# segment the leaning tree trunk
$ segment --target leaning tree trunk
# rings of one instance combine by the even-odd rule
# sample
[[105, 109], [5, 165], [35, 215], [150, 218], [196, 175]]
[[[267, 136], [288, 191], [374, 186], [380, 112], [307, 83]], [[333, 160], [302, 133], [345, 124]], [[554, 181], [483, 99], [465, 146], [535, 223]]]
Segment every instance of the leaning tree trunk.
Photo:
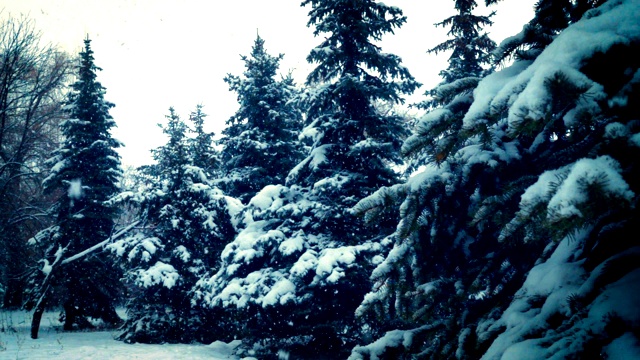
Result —
[[34, 310], [31, 327], [31, 339], [37, 339], [41, 321], [46, 305], [48, 298], [49, 291], [51, 287], [51, 282], [54, 278], [54, 274], [58, 271], [59, 267], [73, 261], [77, 260], [102, 248], [110, 242], [123, 235], [141, 222], [138, 220], [129, 225], [117, 233], [101, 242], [79, 253], [62, 260], [63, 255], [70, 246], [70, 243], [64, 249], [60, 249], [57, 253], [57, 257], [51, 266], [49, 271], [44, 280], [41, 287], [42, 291]]
[[[39, 331], [41, 321], [46, 305], [47, 298], [49, 291], [50, 285], [47, 283], [35, 307], [31, 325], [31, 339], [37, 339]], [[46, 278], [49, 279], [49, 277]]]
[[31, 327], [31, 339], [37, 339], [40, 326], [41, 319], [45, 309], [54, 276], [61, 264], [61, 260], [64, 254], [69, 247], [70, 243], [64, 248], [59, 248], [56, 254], [56, 258], [51, 265], [40, 287], [40, 292], [38, 300], [35, 306]]

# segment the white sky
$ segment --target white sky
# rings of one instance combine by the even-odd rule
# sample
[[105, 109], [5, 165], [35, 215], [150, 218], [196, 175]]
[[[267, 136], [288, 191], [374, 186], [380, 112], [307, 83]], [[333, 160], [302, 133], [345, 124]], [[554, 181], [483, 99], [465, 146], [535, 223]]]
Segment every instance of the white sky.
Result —
[[[149, 150], [163, 144], [165, 139], [156, 124], [162, 123], [170, 105], [185, 119], [198, 103], [203, 104], [209, 129], [219, 134], [225, 122], [237, 110], [236, 95], [230, 92], [223, 79], [228, 72], [240, 76], [245, 68], [239, 54], [249, 55], [258, 29], [269, 54], [285, 53], [280, 69], [284, 74], [291, 68], [297, 82], [301, 84], [312, 67], [304, 60], [311, 49], [321, 42], [312, 35], [313, 29], [306, 27], [308, 8], [299, 7], [301, 0], [232, 0], [226, 1], [190, 0], [0, 0], [2, 16], [26, 14], [35, 21], [36, 28], [42, 31], [44, 40], [56, 44], [75, 55], [81, 50], [86, 33], [90, 35], [97, 66], [103, 68], [98, 80], [107, 88], [106, 99], [116, 104], [111, 113], [118, 125], [112, 134], [126, 145], [120, 151], [124, 164], [138, 166], [152, 161]], [[400, 7], [408, 18], [407, 24], [393, 35], [388, 35], [381, 44], [383, 51], [398, 54], [414, 76], [424, 87], [416, 92], [411, 101], [420, 100], [424, 90], [432, 87], [440, 81], [438, 73], [447, 66], [448, 54], [428, 55], [425, 51], [446, 39], [446, 30], [432, 25], [455, 13], [452, 0], [385, 0], [386, 4]], [[495, 41], [499, 42], [506, 37], [516, 34], [532, 16], [534, 0], [505, 0], [498, 7], [493, 26], [487, 30]], [[478, 9], [477, 14], [487, 14], [490, 10]]]

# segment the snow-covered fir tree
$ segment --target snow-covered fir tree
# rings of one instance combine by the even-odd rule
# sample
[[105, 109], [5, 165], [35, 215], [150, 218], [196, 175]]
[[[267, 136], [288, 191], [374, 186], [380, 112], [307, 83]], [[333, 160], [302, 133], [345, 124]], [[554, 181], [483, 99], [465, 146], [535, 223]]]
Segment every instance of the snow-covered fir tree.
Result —
[[223, 266], [217, 274], [200, 282], [201, 292], [196, 299], [212, 306], [235, 309], [241, 322], [236, 331], [251, 341], [261, 340], [256, 346], [266, 353], [281, 349], [296, 357], [310, 358], [316, 356], [341, 357], [361, 330], [354, 317], [354, 312], [368, 288], [368, 273], [380, 258], [376, 256], [388, 242], [383, 239], [396, 226], [395, 214], [369, 228], [348, 210], [359, 200], [381, 187], [396, 184], [399, 176], [392, 166], [400, 161], [399, 150], [403, 134], [403, 125], [399, 116], [379, 114], [375, 105], [377, 101], [400, 103], [403, 95], [413, 91], [418, 85], [396, 55], [385, 53], [375, 44], [383, 35], [391, 33], [406, 21], [400, 9], [372, 1], [325, 0], [303, 2], [311, 6], [309, 26], [315, 26], [315, 34], [326, 39], [308, 55], [308, 61], [317, 65], [307, 79], [308, 92], [302, 98], [307, 110], [307, 125], [302, 134], [313, 143], [308, 156], [289, 172], [286, 185], [268, 185], [249, 201], [242, 219], [244, 228], [222, 254]]
[[464, 92], [471, 92], [477, 83], [487, 72], [486, 68], [491, 62], [491, 53], [495, 47], [495, 43], [489, 38], [487, 34], [482, 32], [483, 28], [492, 24], [490, 18], [495, 14], [483, 15], [476, 15], [472, 12], [477, 6], [477, 2], [473, 0], [454, 0], [456, 13], [435, 25], [441, 27], [450, 27], [448, 34], [451, 38], [430, 49], [428, 53], [437, 54], [451, 50], [448, 69], [439, 72], [443, 80], [436, 88], [429, 90], [430, 101], [421, 105], [429, 108], [448, 104], [455, 97]]
[[440, 72], [443, 81], [432, 89], [426, 92], [428, 98], [417, 106], [432, 111], [429, 122], [418, 122], [413, 134], [403, 145], [402, 151], [404, 156], [408, 157], [410, 165], [409, 170], [412, 171], [429, 161], [439, 162], [444, 160], [454, 147], [458, 147], [463, 139], [459, 136], [462, 123], [462, 118], [473, 100], [472, 92], [483, 77], [491, 71], [491, 53], [495, 48], [495, 43], [482, 31], [484, 27], [492, 24], [490, 18], [493, 13], [486, 16], [473, 14], [473, 10], [477, 7], [477, 2], [473, 0], [454, 0], [455, 8], [458, 13], [435, 25], [450, 28], [448, 34], [452, 37], [427, 51], [433, 54], [451, 51], [448, 68]]
[[[474, 99], [473, 91], [482, 78], [491, 70], [491, 51], [495, 49], [495, 43], [482, 31], [484, 27], [492, 24], [490, 18], [494, 13], [487, 16], [475, 15], [473, 11], [477, 5], [476, 0], [454, 0], [457, 13], [436, 24], [436, 26], [448, 26], [450, 38], [428, 51], [435, 54], [451, 50], [448, 68], [440, 72], [443, 81], [433, 89], [426, 91], [427, 99], [418, 106], [430, 111], [418, 120], [412, 134], [403, 144], [402, 152], [409, 162], [409, 171], [415, 171], [423, 168], [427, 163], [440, 164], [446, 161], [451, 153], [460, 147], [466, 140], [462, 129], [464, 116]], [[400, 303], [392, 306], [388, 303], [383, 306], [373, 309], [368, 313], [360, 313], [373, 328], [382, 331], [392, 324], [412, 323], [412, 319], [407, 319]], [[392, 276], [384, 281], [376, 283], [375, 287], [390, 295], [389, 300], [407, 290], [405, 281], [410, 281], [414, 267], [411, 263], [400, 263]], [[378, 221], [375, 212], [403, 196], [394, 192], [401, 187], [389, 189], [383, 189], [374, 197], [359, 204], [356, 211], [367, 210], [370, 222]], [[451, 207], [437, 208], [439, 214], [447, 218], [446, 224], [454, 228], [457, 223], [465, 220], [458, 215], [457, 206], [467, 201], [468, 193], [448, 193], [453, 197], [458, 195], [462, 198], [451, 201]], [[438, 271], [430, 268], [429, 264], [435, 264], [424, 250], [416, 249], [417, 256], [422, 257], [412, 260], [408, 257], [399, 261], [416, 261], [423, 272]], [[436, 258], [447, 255], [448, 247], [442, 247], [439, 252], [429, 251]], [[408, 234], [396, 232], [401, 235], [395, 241], [402, 241]], [[437, 193], [446, 188], [432, 189]], [[412, 204], [418, 208], [424, 204]], [[423, 199], [426, 203], [432, 199]], [[402, 209], [405, 216], [407, 209]]]
[[[638, 104], [632, 101], [640, 91], [640, 62], [631, 55], [640, 47], [640, 30], [636, 21], [640, 3], [635, 0], [612, 0], [585, 12], [574, 24], [566, 13], [568, 28], [539, 29], [541, 33], [554, 34], [546, 44], [542, 43], [507, 67], [482, 79], [473, 93], [473, 101], [464, 114], [457, 136], [461, 139], [441, 162], [433, 160], [404, 184], [382, 190], [356, 205], [357, 212], [373, 211], [389, 198], [402, 201], [394, 248], [371, 275], [376, 283], [357, 312], [364, 317], [392, 315], [402, 323], [372, 343], [354, 348], [351, 359], [411, 356], [426, 358], [489, 359], [512, 358], [588, 358], [596, 354], [614, 357], [621, 347], [637, 347], [639, 316], [637, 295], [640, 290], [639, 241], [631, 235], [638, 232], [639, 137]], [[429, 128], [450, 106], [432, 111], [419, 121], [418, 128]], [[543, 2], [538, 2], [536, 17], [542, 20]], [[503, 51], [513, 39], [508, 39], [498, 48]], [[526, 50], [511, 47], [512, 52]]]
[[243, 76], [228, 75], [224, 80], [229, 84], [229, 89], [237, 93], [240, 107], [237, 111], [227, 122], [228, 127], [222, 132], [223, 136], [218, 143], [223, 146], [221, 154], [222, 163], [221, 174], [218, 184], [229, 195], [239, 198], [245, 203], [266, 185], [275, 184], [284, 184], [288, 170], [294, 167], [303, 157], [302, 147], [298, 141], [298, 135], [302, 125], [300, 112], [292, 101], [297, 92], [290, 76], [277, 81], [276, 77], [282, 55], [272, 56], [267, 53], [264, 45], [265, 41], [258, 34], [250, 56], [242, 56], [246, 69]]
[[[207, 147], [203, 140], [197, 141], [199, 136], [204, 136], [200, 126], [204, 116], [199, 106], [191, 117], [195, 124], [195, 130], [190, 130], [172, 108], [162, 131], [169, 137], [167, 144], [153, 151], [156, 164], [145, 169], [149, 180], [137, 190], [120, 194], [119, 202], [127, 201], [136, 204], [139, 209], [141, 223], [125, 237], [109, 245], [109, 249], [118, 257], [125, 270], [125, 280], [131, 297], [127, 304], [128, 316], [119, 339], [129, 342], [141, 342], [148, 343], [210, 341], [215, 329], [209, 312], [203, 312], [201, 308], [192, 306], [190, 292], [196, 281], [217, 268], [222, 248], [233, 239], [235, 232], [231, 218], [243, 207], [238, 200], [224, 196], [220, 190], [211, 185], [205, 170], [194, 163], [208, 164]], [[189, 137], [191, 131], [195, 132], [195, 137]]]
[[112, 233], [117, 209], [108, 202], [118, 191], [118, 182], [121, 175], [120, 158], [116, 150], [122, 144], [111, 136], [110, 131], [116, 124], [108, 112], [114, 105], [104, 99], [105, 89], [97, 79], [97, 72], [101, 69], [94, 64], [91, 41], [87, 38], [80, 56], [76, 83], [72, 84], [66, 109], [69, 118], [61, 124], [64, 142], [49, 161], [51, 166], [50, 173], [43, 183], [45, 190], [60, 196], [53, 210], [57, 215], [56, 225], [41, 232], [29, 242], [44, 254], [38, 272], [32, 279], [30, 292], [32, 299], [27, 306], [33, 306], [38, 299], [49, 299], [49, 306], [62, 303], [64, 310], [64, 330], [71, 330], [75, 324], [82, 327], [90, 325], [85, 317], [100, 318], [113, 325], [121, 321], [114, 310], [120, 295], [120, 273], [102, 253], [92, 253], [79, 260], [61, 265], [61, 260], [77, 254], [108, 238]]
[[198, 105], [195, 110], [190, 115], [189, 120], [193, 125], [193, 137], [190, 138], [190, 144], [191, 160], [193, 165], [202, 169], [210, 180], [217, 177], [220, 165], [220, 155], [213, 145], [215, 133], [205, 131], [204, 126], [204, 121], [207, 115], [202, 110], [202, 105]]

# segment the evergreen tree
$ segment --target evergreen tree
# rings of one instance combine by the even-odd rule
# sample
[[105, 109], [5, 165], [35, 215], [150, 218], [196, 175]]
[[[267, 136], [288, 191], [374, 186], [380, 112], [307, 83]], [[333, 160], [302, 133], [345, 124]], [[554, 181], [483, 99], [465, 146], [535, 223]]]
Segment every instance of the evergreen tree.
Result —
[[191, 140], [191, 160], [194, 166], [201, 168], [205, 173], [209, 179], [215, 178], [219, 170], [220, 162], [218, 151], [213, 146], [213, 141], [215, 134], [204, 130], [204, 121], [207, 115], [202, 112], [202, 105], [198, 105], [195, 111], [191, 112], [189, 120], [193, 125], [193, 130], [194, 136]]
[[535, 13], [534, 18], [525, 25], [520, 33], [503, 41], [495, 52], [496, 62], [501, 62], [509, 58], [514, 57], [521, 60], [533, 60], [547, 45], [551, 43], [556, 36], [570, 24], [580, 19], [584, 13], [590, 9], [600, 6], [605, 0], [538, 0], [535, 5]]
[[224, 196], [220, 190], [211, 186], [205, 170], [194, 163], [208, 164], [207, 143], [197, 136], [204, 136], [201, 127], [204, 116], [199, 106], [191, 117], [195, 124], [196, 138], [188, 137], [190, 129], [171, 108], [163, 132], [169, 136], [168, 143], [153, 152], [156, 164], [146, 169], [148, 176], [154, 181], [132, 192], [121, 194], [120, 201], [131, 201], [140, 209], [142, 224], [128, 236], [111, 244], [108, 248], [120, 259], [125, 270], [125, 277], [131, 296], [127, 306], [128, 314], [120, 339], [129, 342], [142, 342], [147, 343], [211, 341], [213, 325], [210, 314], [197, 307], [192, 306], [190, 293], [196, 281], [211, 271], [217, 270], [220, 254], [224, 245], [232, 240], [234, 232], [230, 217], [242, 207], [237, 200]]
[[429, 102], [421, 104], [424, 108], [431, 108], [448, 104], [457, 96], [462, 93], [467, 93], [474, 89], [479, 79], [488, 73], [487, 66], [491, 64], [491, 53], [495, 48], [495, 44], [486, 33], [480, 33], [485, 26], [492, 25], [491, 19], [495, 12], [485, 16], [474, 15], [472, 11], [477, 7], [477, 2], [473, 0], [455, 0], [455, 8], [458, 13], [434, 25], [442, 27], [450, 27], [448, 34], [451, 38], [429, 50], [428, 52], [436, 55], [442, 52], [451, 51], [448, 68], [440, 72], [443, 81], [435, 88], [428, 91], [427, 95], [431, 98]]
[[[353, 202], [369, 194], [371, 190], [395, 183], [398, 175], [390, 166], [399, 163], [398, 149], [404, 132], [402, 124], [397, 116], [384, 116], [375, 111], [375, 102], [380, 101], [398, 103], [403, 102], [401, 95], [413, 92], [418, 85], [396, 55], [384, 53], [374, 42], [379, 41], [384, 34], [391, 33], [406, 21], [400, 9], [369, 1], [304, 1], [302, 5], [311, 5], [309, 26], [315, 25], [314, 35], [328, 34], [324, 41], [310, 52], [307, 60], [318, 65], [308, 76], [307, 85], [314, 88], [307, 96], [308, 109], [307, 130], [315, 132], [311, 155], [290, 174], [290, 182], [310, 186], [314, 185], [318, 180], [345, 177], [349, 180], [341, 186], [343, 193], [333, 198], [344, 210]], [[335, 229], [344, 233], [343, 229]]]
[[[473, 101], [464, 114], [458, 135], [461, 139], [442, 161], [433, 160], [404, 184], [384, 189], [357, 204], [356, 212], [366, 213], [394, 200], [401, 201], [401, 220], [397, 226], [395, 247], [371, 275], [376, 283], [357, 312], [365, 318], [394, 317], [400, 329], [388, 332], [372, 345], [354, 348], [352, 359], [389, 355], [416, 354], [424, 358], [495, 359], [526, 353], [539, 358], [583, 358], [608, 352], [606, 345], [627, 331], [635, 331], [634, 316], [620, 310], [619, 304], [628, 302], [628, 296], [614, 289], [639, 286], [636, 263], [628, 257], [640, 244], [630, 236], [614, 243], [613, 238], [637, 232], [638, 171], [637, 160], [639, 148], [634, 139], [640, 129], [634, 115], [638, 105], [627, 101], [640, 91], [638, 76], [639, 62], [629, 56], [640, 44], [640, 36], [633, 13], [639, 9], [636, 1], [610, 1], [558, 33], [533, 61], [523, 59], [482, 79], [474, 91]], [[422, 118], [424, 128], [441, 113], [449, 111], [450, 105]]]
[[301, 115], [291, 100], [296, 93], [290, 76], [279, 81], [275, 79], [282, 55], [275, 57], [268, 54], [264, 46], [264, 40], [257, 36], [250, 56], [242, 56], [246, 69], [242, 77], [229, 74], [224, 80], [229, 84], [229, 89], [237, 93], [240, 108], [227, 122], [228, 127], [223, 132], [223, 137], [219, 142], [223, 147], [221, 155], [222, 159], [222, 172], [219, 184], [229, 194], [246, 202], [265, 186], [271, 184], [284, 184], [286, 174], [302, 157], [301, 147], [297, 139], [301, 124]]
[[197, 299], [215, 307], [236, 307], [241, 323], [236, 332], [265, 346], [262, 351], [275, 353], [278, 348], [288, 351], [295, 357], [342, 357], [360, 329], [352, 314], [368, 287], [367, 274], [376, 261], [396, 217], [392, 215], [376, 227], [368, 228], [348, 210], [360, 199], [380, 187], [395, 184], [399, 176], [391, 167], [400, 160], [398, 153], [404, 128], [398, 116], [380, 114], [375, 107], [377, 101], [402, 102], [401, 94], [413, 92], [417, 84], [396, 55], [383, 53], [374, 42], [404, 23], [405, 18], [399, 9], [371, 1], [305, 1], [302, 5], [311, 5], [309, 26], [316, 25], [315, 35], [326, 35], [325, 40], [309, 54], [308, 61], [318, 64], [306, 80], [310, 90], [302, 96], [307, 108], [307, 128], [302, 132], [312, 140], [311, 152], [287, 176], [287, 185], [268, 185], [250, 200], [243, 217], [243, 229], [236, 238], [222, 253], [223, 266], [217, 274], [200, 282], [203, 294]]
[[428, 120], [419, 121], [414, 131], [414, 135], [407, 139], [402, 149], [403, 155], [411, 157], [409, 170], [413, 170], [429, 161], [442, 162], [453, 148], [458, 147], [463, 139], [457, 135], [461, 132], [462, 118], [473, 101], [473, 90], [481, 79], [491, 71], [491, 53], [495, 48], [495, 44], [486, 33], [481, 33], [482, 28], [492, 24], [490, 19], [494, 12], [487, 16], [474, 15], [472, 11], [477, 5], [476, 0], [455, 0], [455, 8], [458, 13], [435, 25], [450, 28], [449, 34], [451, 38], [429, 50], [429, 53], [437, 54], [446, 51], [451, 51], [448, 68], [440, 72], [443, 81], [436, 87], [427, 92], [428, 99], [417, 106], [431, 111]]
[[[92, 254], [81, 261], [72, 262], [60, 267], [57, 273], [51, 275], [51, 264], [58, 263], [60, 259], [83, 251], [108, 238], [113, 230], [117, 208], [108, 202], [118, 191], [118, 182], [121, 175], [120, 158], [115, 149], [122, 145], [112, 137], [109, 130], [116, 125], [108, 110], [115, 105], [104, 100], [105, 89], [97, 79], [97, 71], [102, 70], [94, 64], [94, 58], [90, 40], [86, 38], [84, 50], [80, 54], [77, 81], [73, 84], [66, 108], [69, 118], [61, 124], [64, 142], [49, 161], [52, 166], [49, 175], [43, 182], [46, 191], [60, 194], [54, 210], [57, 214], [57, 225], [38, 234], [32, 241], [44, 254], [41, 266], [42, 272], [37, 274], [33, 284], [37, 283], [40, 276], [52, 276], [56, 298], [62, 302], [64, 309], [64, 330], [71, 330], [74, 324], [89, 326], [84, 317], [90, 316], [114, 324], [120, 321], [115, 311], [115, 306], [120, 296], [120, 273], [103, 254]], [[46, 289], [35, 289], [34, 296], [46, 296]]]

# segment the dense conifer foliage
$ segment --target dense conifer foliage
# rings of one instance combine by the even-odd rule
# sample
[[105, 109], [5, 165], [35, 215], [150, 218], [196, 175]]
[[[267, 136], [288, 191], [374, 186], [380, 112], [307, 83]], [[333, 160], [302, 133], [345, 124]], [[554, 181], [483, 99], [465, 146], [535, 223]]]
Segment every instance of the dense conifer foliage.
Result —
[[[276, 79], [282, 55], [270, 56], [258, 35], [241, 76], [229, 75], [224, 79], [240, 104], [219, 139], [206, 130], [208, 117], [199, 105], [184, 122], [172, 108], [162, 126], [168, 142], [152, 152], [156, 163], [129, 172], [126, 187], [119, 189], [118, 143], [108, 135], [113, 124], [87, 39], [77, 82], [73, 86], [62, 125], [63, 145], [54, 155], [44, 186], [59, 200], [54, 208], [57, 222], [32, 238], [30, 251], [43, 251], [30, 291], [35, 325], [46, 305], [65, 305], [66, 329], [86, 325], [85, 316], [118, 323], [112, 306], [123, 283], [128, 316], [117, 339], [132, 343], [239, 341], [216, 346], [237, 357], [274, 359], [496, 359], [635, 358], [640, 354], [640, 267], [638, 208], [640, 139], [640, 61], [636, 55], [640, 44], [640, 0], [538, 0], [532, 20], [517, 34], [496, 45], [487, 34], [494, 12], [479, 13], [477, 0], [450, 0], [455, 12], [435, 26], [449, 28], [448, 39], [427, 51], [450, 56], [448, 67], [440, 72], [443, 81], [428, 91], [416, 118], [406, 121], [388, 108], [403, 106], [403, 98], [419, 86], [396, 54], [383, 53], [380, 41], [407, 21], [401, 9], [373, 0], [303, 0], [319, 43], [306, 58], [313, 66], [302, 89], [295, 87], [291, 75]], [[2, 142], [0, 178], [7, 185], [6, 148]], [[113, 219], [118, 207], [128, 209], [115, 228]], [[0, 108], [0, 122], [17, 115]], [[11, 223], [0, 213], [0, 227]]]
[[351, 206], [380, 187], [397, 183], [398, 175], [391, 167], [398, 162], [403, 127], [399, 117], [377, 113], [376, 101], [401, 102], [401, 95], [412, 91], [418, 86], [396, 55], [384, 53], [374, 42], [403, 24], [405, 20], [400, 10], [371, 1], [306, 1], [311, 6], [309, 26], [316, 26], [315, 34], [325, 36], [325, 40], [310, 53], [307, 60], [317, 65], [307, 79], [308, 88], [301, 101], [305, 106], [307, 117], [303, 134], [312, 143], [309, 155], [289, 171], [286, 185], [268, 185], [250, 200], [243, 216], [243, 228], [234, 241], [222, 253], [223, 266], [214, 277], [201, 280], [202, 292], [198, 299], [215, 307], [236, 307], [255, 341], [260, 341], [268, 352], [281, 347], [299, 356], [310, 357], [322, 355], [340, 357], [360, 330], [352, 314], [367, 289], [367, 274], [383, 246], [381, 242], [396, 220], [393, 216], [370, 229], [348, 211]]
[[[155, 150], [153, 154], [156, 164], [143, 170], [148, 182], [141, 182], [138, 189], [121, 194], [117, 202], [131, 202], [139, 209], [141, 223], [125, 237], [110, 244], [109, 248], [125, 269], [124, 278], [131, 296], [127, 304], [128, 316], [120, 338], [128, 342], [139, 342], [152, 343], [206, 341], [212, 338], [212, 324], [206, 322], [212, 317], [198, 307], [192, 306], [189, 294], [197, 280], [217, 269], [219, 256], [224, 245], [233, 239], [234, 231], [230, 218], [242, 207], [238, 201], [224, 196], [222, 192], [211, 184], [206, 170], [196, 164], [208, 165], [215, 153], [211, 147], [211, 137], [202, 130], [204, 115], [199, 106], [190, 118], [195, 125], [193, 130], [171, 109], [163, 129], [168, 138], [167, 144]], [[188, 137], [191, 132], [195, 132], [194, 137]]]
[[[637, 267], [626, 261], [634, 257], [639, 245], [632, 237], [618, 238], [623, 233], [636, 233], [638, 168], [628, 156], [637, 156], [638, 147], [633, 138], [638, 130], [636, 116], [628, 112], [637, 106], [627, 101], [638, 91], [637, 78], [638, 62], [625, 55], [637, 47], [640, 33], [630, 13], [639, 9], [636, 1], [612, 1], [590, 11], [566, 29], [546, 29], [557, 34], [535, 57], [520, 60], [480, 81], [455, 135], [461, 139], [441, 161], [433, 161], [404, 184], [383, 190], [359, 203], [355, 210], [365, 212], [378, 207], [384, 197], [402, 200], [396, 245], [373, 273], [376, 284], [357, 312], [362, 315], [374, 313], [383, 318], [393, 314], [404, 321], [399, 330], [389, 332], [372, 345], [354, 348], [353, 359], [394, 354], [416, 354], [428, 358], [506, 358], [564, 356], [582, 357], [608, 351], [607, 346], [621, 336], [632, 336], [638, 316], [619, 309], [630, 300], [624, 297], [611, 298], [622, 286], [637, 289]], [[453, 116], [450, 105], [427, 114], [419, 123], [411, 141], [428, 133], [431, 138], [441, 138], [433, 124], [443, 116]], [[585, 36], [598, 41], [584, 42]], [[535, 17], [541, 17], [541, 5]]]
[[571, 23], [580, 19], [587, 10], [598, 7], [605, 2], [602, 0], [539, 0], [535, 6], [535, 15], [533, 19], [524, 25], [521, 32], [503, 41], [495, 53], [496, 61], [500, 62], [512, 58], [526, 60], [533, 60], [540, 52], [543, 49], [554, 40], [557, 35]]
[[435, 26], [450, 27], [449, 34], [451, 38], [429, 50], [429, 53], [436, 54], [446, 51], [451, 51], [448, 68], [440, 72], [443, 81], [437, 86], [426, 93], [428, 99], [417, 105], [423, 109], [434, 110], [430, 115], [432, 119], [428, 122], [422, 121], [418, 123], [414, 130], [414, 134], [403, 144], [402, 152], [405, 157], [409, 158], [410, 170], [414, 170], [418, 167], [432, 161], [439, 162], [443, 161], [454, 148], [459, 146], [463, 140], [461, 136], [462, 118], [473, 100], [473, 90], [484, 76], [491, 72], [491, 53], [495, 48], [495, 43], [482, 31], [484, 27], [492, 24], [490, 18], [494, 13], [487, 16], [474, 15], [472, 11], [476, 8], [477, 4], [475, 0], [457, 0], [454, 5], [458, 13], [436, 24]]
[[215, 134], [212, 132], [207, 132], [204, 127], [207, 114], [204, 113], [202, 105], [198, 105], [194, 111], [190, 113], [189, 122], [193, 125], [193, 129], [191, 129], [192, 135], [188, 140], [191, 153], [190, 159], [193, 165], [202, 169], [207, 177], [211, 179], [218, 176], [220, 168], [220, 154], [214, 147], [214, 138]]
[[49, 161], [51, 168], [49, 176], [44, 180], [44, 188], [49, 191], [59, 191], [59, 198], [54, 210], [57, 215], [56, 224], [38, 234], [30, 241], [44, 256], [38, 265], [39, 269], [32, 280], [32, 301], [40, 301], [49, 297], [48, 292], [52, 291], [54, 296], [64, 307], [65, 330], [71, 330], [75, 324], [81, 327], [89, 327], [86, 316], [100, 318], [109, 323], [118, 323], [120, 319], [115, 312], [115, 305], [120, 296], [119, 271], [106, 259], [105, 254], [96, 253], [83, 259], [59, 266], [61, 260], [81, 252], [108, 238], [112, 234], [116, 208], [107, 202], [119, 192], [117, 184], [121, 175], [120, 158], [115, 149], [122, 145], [109, 134], [115, 123], [108, 110], [115, 105], [104, 100], [105, 89], [97, 79], [97, 73], [100, 69], [94, 63], [91, 41], [87, 38], [80, 56], [77, 77], [65, 108], [69, 117], [60, 125], [65, 138], [62, 145]]
[[229, 84], [229, 89], [237, 93], [240, 108], [227, 122], [228, 127], [223, 131], [223, 136], [218, 143], [223, 146], [221, 154], [222, 162], [221, 177], [217, 183], [229, 194], [246, 202], [266, 185], [284, 184], [287, 172], [302, 158], [302, 147], [298, 140], [298, 135], [301, 128], [301, 113], [297, 108], [293, 99], [297, 92], [292, 79], [288, 76], [277, 81], [276, 77], [282, 55], [275, 57], [268, 54], [264, 46], [265, 42], [258, 34], [250, 56], [242, 56], [246, 69], [242, 77], [229, 74], [224, 80]]

